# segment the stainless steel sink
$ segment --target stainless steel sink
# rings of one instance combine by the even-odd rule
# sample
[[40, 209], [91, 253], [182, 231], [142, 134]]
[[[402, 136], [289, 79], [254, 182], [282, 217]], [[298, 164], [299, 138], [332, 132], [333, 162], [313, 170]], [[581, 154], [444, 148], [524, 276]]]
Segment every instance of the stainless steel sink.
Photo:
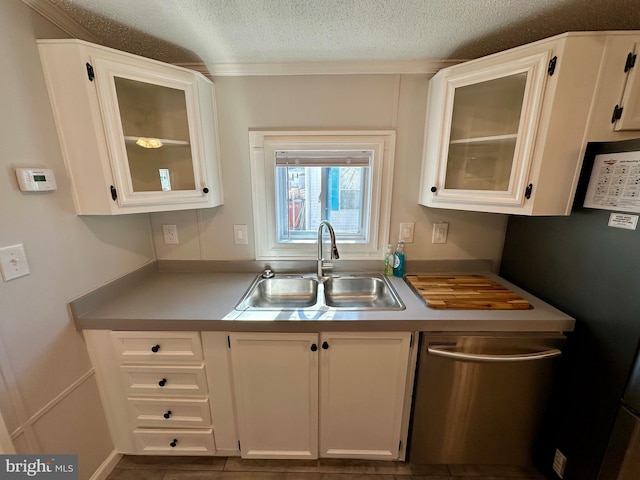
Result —
[[279, 274], [269, 278], [257, 277], [238, 304], [235, 310], [286, 310], [309, 309], [324, 309], [333, 308], [343, 310], [400, 310], [406, 308], [385, 275], [375, 274], [338, 275], [319, 280], [315, 275], [289, 275]]
[[398, 296], [393, 288], [384, 276], [347, 276], [345, 277], [332, 277], [327, 279], [324, 283], [325, 302], [327, 306], [339, 308], [362, 309], [399, 309], [404, 308]]
[[298, 276], [283, 276], [277, 275], [270, 278], [264, 278], [258, 276], [236, 308], [237, 310], [258, 309], [294, 309], [310, 307], [317, 303], [318, 289], [318, 281], [314, 278]]

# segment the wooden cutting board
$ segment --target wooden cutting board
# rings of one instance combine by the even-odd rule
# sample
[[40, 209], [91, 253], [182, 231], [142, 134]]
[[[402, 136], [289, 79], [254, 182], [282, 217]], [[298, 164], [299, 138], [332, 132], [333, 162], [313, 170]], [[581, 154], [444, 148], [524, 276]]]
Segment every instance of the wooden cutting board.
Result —
[[406, 279], [413, 288], [425, 301], [429, 307], [439, 309], [480, 309], [484, 310], [493, 309], [528, 309], [532, 307], [528, 302], [493, 280], [481, 275], [406, 275]]

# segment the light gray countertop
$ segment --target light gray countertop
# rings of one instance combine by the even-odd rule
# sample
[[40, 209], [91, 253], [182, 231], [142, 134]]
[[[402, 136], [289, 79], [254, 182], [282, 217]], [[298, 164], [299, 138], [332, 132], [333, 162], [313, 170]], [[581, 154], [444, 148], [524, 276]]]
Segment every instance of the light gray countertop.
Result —
[[[342, 311], [330, 308], [322, 310], [304, 309], [284, 311], [237, 311], [235, 307], [257, 275], [256, 271], [246, 272], [211, 271], [207, 268], [171, 264], [167, 262], [154, 262], [126, 276], [70, 302], [70, 310], [78, 329], [138, 330], [244, 331], [265, 332], [367, 331], [534, 332], [564, 332], [574, 330], [574, 319], [488, 271], [478, 271], [475, 264], [473, 273], [479, 273], [493, 279], [529, 302], [534, 308], [527, 310], [448, 310], [429, 308], [401, 278], [390, 277], [391, 282], [406, 307], [404, 310], [360, 311]], [[446, 273], [471, 273], [467, 268]]]

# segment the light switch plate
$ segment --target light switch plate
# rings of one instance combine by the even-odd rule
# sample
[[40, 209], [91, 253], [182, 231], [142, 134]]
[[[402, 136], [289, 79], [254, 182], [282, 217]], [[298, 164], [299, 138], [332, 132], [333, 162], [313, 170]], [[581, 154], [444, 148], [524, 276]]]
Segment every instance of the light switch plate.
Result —
[[233, 224], [234, 238], [234, 243], [238, 245], [239, 244], [248, 244], [248, 232], [247, 225], [243, 224]]
[[16, 245], [0, 248], [0, 269], [4, 281], [8, 281], [17, 278], [30, 274], [25, 252], [22, 244], [18, 244]]

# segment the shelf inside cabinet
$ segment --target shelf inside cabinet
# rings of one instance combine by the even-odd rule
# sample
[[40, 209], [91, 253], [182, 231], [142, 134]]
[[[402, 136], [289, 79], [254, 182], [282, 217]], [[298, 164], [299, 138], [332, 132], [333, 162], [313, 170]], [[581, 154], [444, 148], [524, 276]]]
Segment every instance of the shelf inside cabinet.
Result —
[[[158, 140], [163, 144], [160, 146], [190, 146], [190, 141], [177, 140], [161, 138], [153, 138], [154, 140]], [[142, 137], [134, 136], [125, 136], [124, 138], [126, 143], [136, 143]]]
[[450, 142], [451, 145], [458, 144], [466, 144], [483, 143], [500, 142], [513, 140], [514, 142], [517, 138], [517, 133], [512, 134], [476, 137], [460, 139], [452, 140]]

